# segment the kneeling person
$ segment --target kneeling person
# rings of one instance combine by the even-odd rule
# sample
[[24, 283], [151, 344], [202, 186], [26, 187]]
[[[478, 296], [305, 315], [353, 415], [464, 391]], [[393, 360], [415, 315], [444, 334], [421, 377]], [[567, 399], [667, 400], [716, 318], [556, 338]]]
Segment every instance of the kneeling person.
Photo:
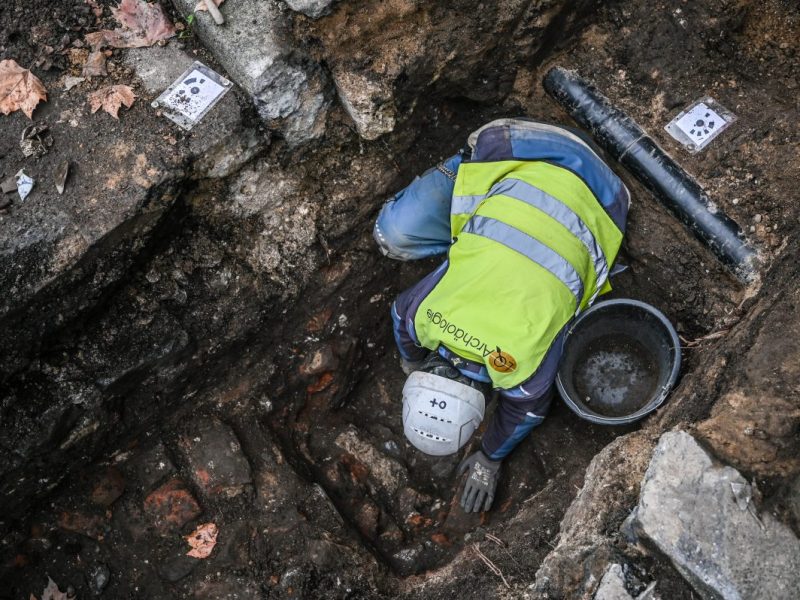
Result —
[[454, 454], [466, 443], [482, 421], [489, 390], [499, 391], [499, 404], [483, 436], [480, 449], [461, 463], [460, 472], [470, 471], [460, 503], [466, 511], [477, 512], [491, 508], [503, 458], [544, 419], [553, 395], [552, 390], [566, 331], [573, 318], [591, 305], [598, 295], [609, 290], [608, 276], [622, 241], [630, 197], [624, 185], [583, 137], [563, 128], [521, 119], [500, 119], [471, 134], [467, 149], [432, 169], [387, 202], [376, 221], [374, 236], [384, 254], [394, 259], [407, 260], [448, 253], [444, 263], [411, 288], [401, 293], [392, 306], [394, 333], [408, 378], [403, 391], [403, 418], [405, 434], [413, 445], [429, 455]]

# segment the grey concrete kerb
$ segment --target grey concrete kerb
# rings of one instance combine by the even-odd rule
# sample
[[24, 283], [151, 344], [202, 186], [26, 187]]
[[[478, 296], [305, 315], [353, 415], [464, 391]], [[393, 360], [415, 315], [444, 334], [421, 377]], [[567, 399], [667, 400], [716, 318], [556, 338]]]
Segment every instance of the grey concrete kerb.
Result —
[[[325, 118], [330, 101], [325, 78], [318, 65], [307, 59], [299, 49], [294, 47], [289, 29], [289, 12], [283, 3], [277, 0], [238, 0], [220, 6], [227, 22], [217, 26], [206, 11], [197, 12], [192, 26], [194, 31], [235, 82], [250, 95], [262, 119], [272, 128], [281, 132], [291, 146], [295, 146], [319, 137], [324, 133]], [[193, 13], [198, 0], [172, 0], [180, 13], [187, 16]]]

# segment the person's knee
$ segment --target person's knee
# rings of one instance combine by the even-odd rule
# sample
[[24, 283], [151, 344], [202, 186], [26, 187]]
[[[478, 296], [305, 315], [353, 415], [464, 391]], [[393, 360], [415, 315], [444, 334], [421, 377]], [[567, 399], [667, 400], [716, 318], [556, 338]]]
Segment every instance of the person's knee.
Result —
[[394, 200], [389, 200], [382, 209], [375, 223], [373, 230], [373, 236], [382, 254], [387, 257], [392, 259], [404, 261], [414, 258], [413, 254], [409, 249], [412, 245], [408, 235], [404, 233], [394, 226], [392, 219], [390, 218], [391, 208]]

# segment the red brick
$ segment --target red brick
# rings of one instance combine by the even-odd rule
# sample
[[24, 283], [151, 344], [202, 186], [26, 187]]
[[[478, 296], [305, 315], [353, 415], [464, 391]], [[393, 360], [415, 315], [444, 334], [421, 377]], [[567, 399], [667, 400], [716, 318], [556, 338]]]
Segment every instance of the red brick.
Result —
[[89, 515], [78, 512], [65, 512], [61, 513], [58, 520], [58, 525], [61, 529], [86, 536], [96, 540], [103, 539], [105, 529], [108, 524], [107, 520], [103, 516], [95, 515]]
[[171, 526], [179, 528], [188, 522], [196, 518], [201, 514], [201, 510], [197, 502], [182, 480], [173, 478], [147, 496], [144, 501], [144, 508], [146, 512], [156, 519], [158, 527]]
[[322, 374], [316, 382], [312, 384], [307, 387], [307, 391], [309, 394], [313, 394], [323, 390], [330, 386], [334, 379], [334, 374], [327, 372]]

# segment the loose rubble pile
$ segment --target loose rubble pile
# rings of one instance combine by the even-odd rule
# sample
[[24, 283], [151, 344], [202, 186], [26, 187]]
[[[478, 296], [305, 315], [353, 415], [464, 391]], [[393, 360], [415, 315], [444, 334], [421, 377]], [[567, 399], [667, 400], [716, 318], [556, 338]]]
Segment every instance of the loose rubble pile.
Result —
[[[785, 3], [687, 2], [470, 2], [460, 5], [404, 0], [352, 2], [273, 0], [222, 2], [223, 26], [189, 0], [149, 5], [164, 37], [128, 25], [140, 2], [55, 0], [47, 13], [16, 0], [0, 13], [0, 61], [13, 60], [42, 84], [48, 98], [1, 117], [0, 178], [4, 183], [0, 208], [0, 449], [7, 458], [0, 467], [0, 598], [121, 597], [172, 598], [639, 598], [790, 598], [797, 588], [800, 521], [800, 362], [800, 297], [796, 285], [800, 209], [791, 200], [799, 171], [792, 152], [800, 137], [796, 74], [800, 12]], [[767, 264], [759, 286], [744, 288], [624, 171], [634, 198], [622, 260], [631, 267], [614, 281], [615, 293], [653, 303], [671, 318], [685, 342], [683, 380], [665, 407], [639, 425], [612, 430], [581, 421], [560, 404], [507, 461], [493, 512], [476, 516], [457, 508], [457, 461], [423, 457], [404, 441], [398, 403], [402, 380], [387, 313], [394, 296], [437, 264], [394, 264], [379, 255], [369, 235], [373, 218], [386, 197], [463, 145], [468, 133], [492, 118], [521, 114], [548, 121], [568, 120], [540, 89], [541, 75], [555, 62], [591, 78], [683, 164], [746, 230]], [[197, 59], [237, 84], [190, 132], [175, 126], [151, 103]], [[700, 154], [689, 157], [662, 128], [688, 103], [709, 93], [735, 112], [739, 120]], [[20, 171], [35, 182], [25, 199], [17, 191]], [[113, 116], [87, 102], [88, 94], [102, 94]]]

